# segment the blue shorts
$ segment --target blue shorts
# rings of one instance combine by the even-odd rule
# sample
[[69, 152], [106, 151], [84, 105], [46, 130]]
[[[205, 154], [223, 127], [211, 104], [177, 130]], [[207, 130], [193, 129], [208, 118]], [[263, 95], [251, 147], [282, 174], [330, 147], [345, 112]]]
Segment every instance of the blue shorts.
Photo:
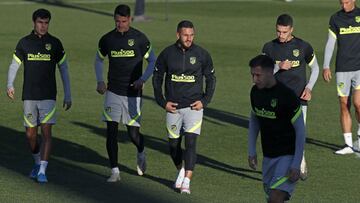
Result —
[[274, 158], [272, 158], [264, 157], [262, 167], [264, 190], [268, 198], [270, 195], [271, 190], [280, 190], [286, 192], [288, 195], [288, 199], [290, 198], [295, 188], [296, 183], [288, 180], [288, 175], [292, 161], [293, 161], [293, 155], [284, 155], [286, 156], [281, 156]]

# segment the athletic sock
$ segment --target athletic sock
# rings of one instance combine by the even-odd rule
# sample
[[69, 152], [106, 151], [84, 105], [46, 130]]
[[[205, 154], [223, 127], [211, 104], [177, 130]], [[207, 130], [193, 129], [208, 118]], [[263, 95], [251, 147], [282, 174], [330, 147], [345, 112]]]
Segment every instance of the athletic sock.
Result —
[[190, 179], [187, 177], [185, 177], [183, 181], [183, 184], [186, 185], [190, 185]]
[[39, 152], [35, 154], [32, 154], [34, 161], [36, 165], [40, 165], [40, 152]]
[[120, 173], [119, 168], [117, 167], [115, 167], [111, 169], [112, 174], [116, 173]]
[[353, 147], [352, 134], [353, 133], [344, 133], [343, 136], [344, 136], [345, 144], [351, 147]]
[[38, 174], [42, 174], [40, 173], [45, 174], [48, 163], [48, 161], [42, 161], [44, 160], [40, 161], [40, 169], [38, 173]]

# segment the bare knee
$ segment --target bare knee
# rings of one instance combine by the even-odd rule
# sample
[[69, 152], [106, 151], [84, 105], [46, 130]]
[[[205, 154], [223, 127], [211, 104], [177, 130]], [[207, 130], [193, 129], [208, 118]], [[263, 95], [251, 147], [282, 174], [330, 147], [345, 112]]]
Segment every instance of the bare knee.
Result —
[[271, 190], [270, 195], [268, 202], [271, 203], [283, 203], [287, 198], [287, 193], [283, 191], [279, 190]]

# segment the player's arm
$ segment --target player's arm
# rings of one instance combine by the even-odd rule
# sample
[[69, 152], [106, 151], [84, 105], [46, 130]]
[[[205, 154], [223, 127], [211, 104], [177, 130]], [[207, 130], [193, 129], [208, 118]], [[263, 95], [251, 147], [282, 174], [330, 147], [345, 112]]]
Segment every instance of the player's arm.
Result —
[[256, 147], [256, 143], [259, 132], [260, 129], [258, 120], [253, 112], [251, 110], [249, 122], [248, 142], [248, 161], [250, 168], [256, 170], [257, 166], [257, 160]]
[[300, 104], [299, 107], [296, 113], [292, 119], [291, 121], [295, 130], [296, 137], [295, 142], [295, 151], [293, 160], [291, 164], [289, 178], [292, 181], [297, 181], [299, 177], [300, 171], [300, 165], [302, 160], [305, 142], [306, 134], [305, 130], [305, 126], [301, 108]]
[[65, 109], [65, 111], [71, 108], [72, 104], [71, 93], [70, 82], [68, 70], [68, 64], [66, 59], [66, 55], [64, 55], [64, 58], [58, 64], [61, 77], [63, 85], [64, 93], [64, 97], [63, 106]]
[[99, 50], [96, 54], [94, 64], [95, 73], [97, 82], [97, 86], [96, 91], [100, 94], [104, 94], [106, 91], [106, 86], [103, 77], [103, 70], [104, 62], [103, 62], [105, 57]]
[[133, 83], [134, 87], [137, 89], [142, 89], [143, 87], [143, 85], [153, 73], [154, 72], [154, 68], [156, 60], [156, 56], [153, 50], [151, 45], [149, 45], [148, 51], [145, 53], [144, 58], [147, 62], [147, 66], [144, 72], [140, 78]]
[[311, 72], [309, 80], [300, 98], [307, 101], [311, 100], [312, 94], [312, 90], [317, 80], [319, 73], [319, 67], [316, 56], [311, 46], [309, 44], [308, 47], [306, 51], [305, 60], [311, 69]]
[[10, 99], [14, 99], [15, 91], [14, 85], [13, 84], [15, 80], [17, 72], [21, 64], [21, 60], [14, 54], [13, 59], [9, 67], [8, 73], [7, 84], [7, 94]]
[[[211, 54], [206, 53], [206, 63], [204, 67], [203, 65], [203, 72], [205, 79], [205, 92], [201, 100], [201, 103], [202, 107], [206, 107], [210, 102], [212, 98], [215, 91], [216, 81], [215, 72], [215, 68], [214, 70], [212, 59], [210, 55]], [[192, 107], [193, 108], [194, 108], [193, 104]]]
[[163, 94], [162, 86], [164, 78], [165, 70], [166, 70], [166, 66], [164, 52], [162, 52], [159, 56], [156, 62], [153, 74], [152, 82], [154, 91], [154, 96], [157, 103], [159, 105], [164, 108], [166, 107], [166, 101]]
[[328, 39], [326, 44], [324, 54], [323, 73], [323, 79], [327, 82], [329, 82], [331, 79], [332, 78], [330, 68], [330, 64], [333, 53], [335, 46], [337, 37], [336, 36], [334, 32], [330, 29], [329, 30]]

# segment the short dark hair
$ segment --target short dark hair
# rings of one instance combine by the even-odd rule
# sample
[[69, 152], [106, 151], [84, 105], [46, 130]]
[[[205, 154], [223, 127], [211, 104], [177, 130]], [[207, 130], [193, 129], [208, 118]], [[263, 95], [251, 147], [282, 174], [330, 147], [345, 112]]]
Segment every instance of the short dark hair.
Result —
[[45, 9], [41, 8], [42, 9], [39, 9], [33, 12], [32, 18], [33, 22], [35, 22], [37, 18], [44, 19], [49, 19], [50, 22], [51, 18], [51, 14], [50, 11], [49, 11]]
[[281, 14], [283, 15], [278, 16], [277, 20], [276, 25], [287, 26], [293, 27], [293, 19], [290, 15], [286, 14]]
[[130, 7], [129, 6], [124, 4], [121, 4], [117, 6], [114, 11], [114, 18], [117, 15], [127, 17], [129, 17], [131, 13]]
[[261, 68], [266, 69], [273, 70], [274, 68], [274, 60], [269, 57], [269, 56], [262, 54], [252, 58], [249, 62], [249, 66], [252, 68], [260, 66]]
[[182, 21], [178, 23], [177, 28], [177, 32], [180, 32], [182, 28], [194, 28], [194, 26], [192, 22], [188, 20], [182, 20]]

